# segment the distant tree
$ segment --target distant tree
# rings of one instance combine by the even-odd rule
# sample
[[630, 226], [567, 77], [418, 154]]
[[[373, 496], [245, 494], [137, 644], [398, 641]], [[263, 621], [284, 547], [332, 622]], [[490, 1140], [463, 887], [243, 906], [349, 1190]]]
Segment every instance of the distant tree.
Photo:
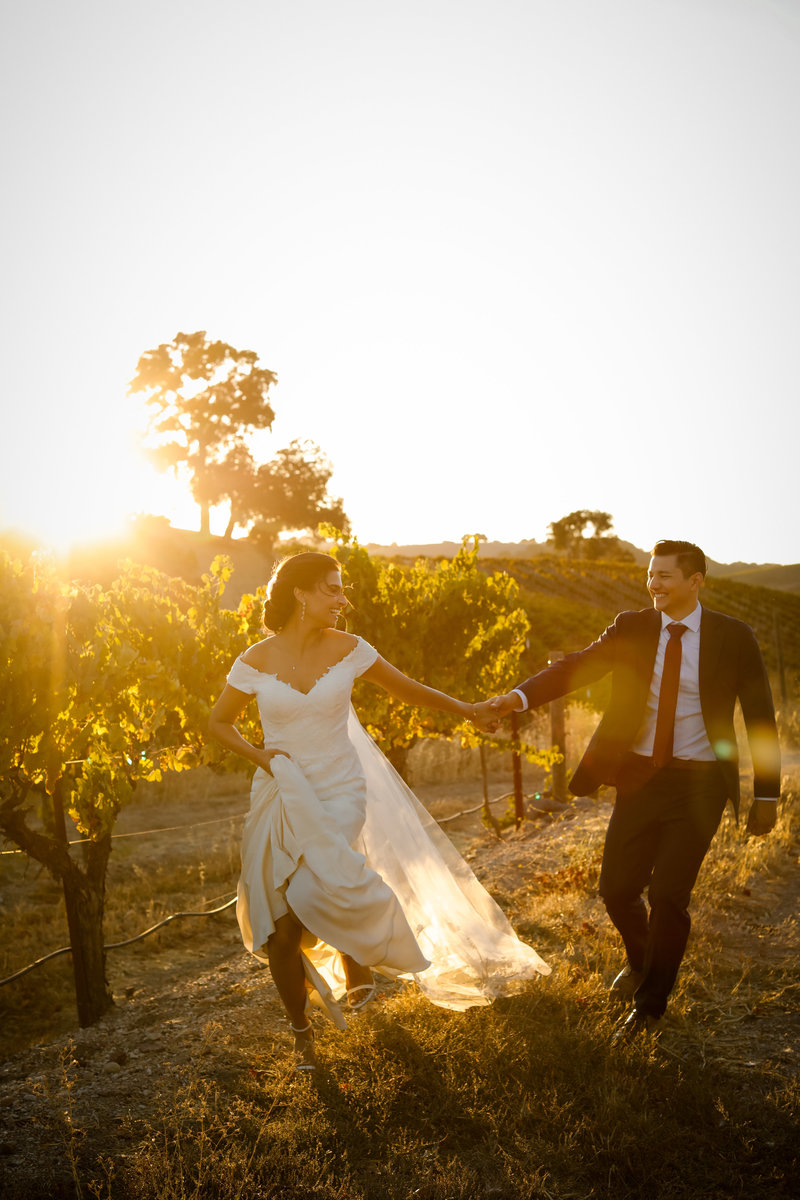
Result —
[[[603, 559], [614, 559], [620, 561], [632, 560], [632, 554], [621, 546], [618, 537], [612, 534], [613, 520], [611, 514], [603, 511], [577, 510], [548, 525], [548, 540], [555, 550], [573, 557], [592, 560]], [[592, 535], [587, 535], [586, 530], [590, 525], [593, 531]]]
[[187, 472], [192, 493], [201, 510], [201, 533], [209, 534], [209, 506], [228, 496], [222, 490], [219, 464], [245, 463], [249, 457], [245, 436], [253, 431], [271, 429], [275, 414], [268, 398], [269, 389], [278, 380], [274, 372], [258, 366], [257, 355], [251, 351], [241, 351], [221, 341], [208, 341], [204, 330], [190, 334], [178, 333], [174, 340], [142, 354], [128, 390], [135, 395], [142, 395], [153, 414], [147, 451], [158, 468]]
[[231, 536], [235, 525], [250, 528], [250, 538], [268, 554], [272, 552], [278, 534], [283, 531], [315, 531], [321, 523], [329, 524], [346, 534], [350, 528], [341, 499], [331, 497], [327, 490], [333, 467], [318, 446], [310, 441], [294, 440], [269, 462], [257, 465], [247, 451], [238, 448], [223, 462], [215, 466], [210, 473], [211, 495], [229, 498], [231, 510], [226, 536]]

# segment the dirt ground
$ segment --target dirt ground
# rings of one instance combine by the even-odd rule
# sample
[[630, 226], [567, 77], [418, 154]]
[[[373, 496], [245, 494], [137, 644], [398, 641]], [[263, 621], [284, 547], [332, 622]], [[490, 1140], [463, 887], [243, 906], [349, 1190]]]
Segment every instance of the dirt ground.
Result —
[[[117, 1004], [97, 1025], [83, 1030], [72, 1024], [58, 1037], [16, 1053], [0, 1066], [0, 1182], [31, 1179], [30, 1196], [74, 1196], [69, 1157], [73, 1151], [93, 1158], [100, 1152], [116, 1160], [157, 1125], [166, 1078], [176, 1078], [203, 1055], [205, 1072], [221, 1078], [249, 1069], [265, 1056], [285, 1056], [290, 1071], [286, 1022], [267, 969], [243, 951], [232, 908], [217, 916], [179, 923], [166, 946], [152, 952], [122, 950], [109, 953], [107, 973]], [[573, 860], [577, 847], [601, 846], [612, 797], [603, 796], [527, 821], [519, 832], [508, 829], [500, 842], [483, 828], [477, 812], [444, 825], [485, 886], [503, 902], [534, 875], [556, 871]], [[721, 929], [743, 959], [797, 960], [800, 942], [797, 918], [800, 899], [800, 875], [797, 871], [766, 880], [758, 895], [739, 899], [735, 921], [720, 913]], [[798, 1073], [799, 1013], [785, 1010], [775, 1021], [734, 1022], [712, 1051], [742, 1065], [743, 1071], [768, 1061], [783, 1073]], [[247, 802], [247, 785], [234, 779], [226, 795], [199, 796], [192, 812], [193, 830], [176, 830], [151, 842], [151, 856], [196, 856], [198, 845], [239, 830]], [[481, 782], [462, 780], [441, 784], [417, 784], [419, 796], [438, 820], [481, 804]], [[180, 814], [162, 803], [136, 806], [123, 813], [117, 833], [165, 826], [164, 811]], [[508, 780], [498, 778], [491, 782], [490, 795], [502, 795]]]

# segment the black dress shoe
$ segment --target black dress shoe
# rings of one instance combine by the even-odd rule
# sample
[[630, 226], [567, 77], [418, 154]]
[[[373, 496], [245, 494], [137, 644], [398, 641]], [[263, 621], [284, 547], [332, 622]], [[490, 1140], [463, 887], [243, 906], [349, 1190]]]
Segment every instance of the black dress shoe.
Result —
[[636, 1040], [647, 1040], [658, 1035], [660, 1024], [660, 1018], [639, 1012], [633, 1008], [617, 1025], [611, 1039], [612, 1046], [616, 1047], [627, 1045]]
[[644, 977], [643, 973], [635, 970], [629, 964], [614, 979], [610, 987], [611, 998], [627, 1004], [633, 999], [635, 993], [643, 981]]

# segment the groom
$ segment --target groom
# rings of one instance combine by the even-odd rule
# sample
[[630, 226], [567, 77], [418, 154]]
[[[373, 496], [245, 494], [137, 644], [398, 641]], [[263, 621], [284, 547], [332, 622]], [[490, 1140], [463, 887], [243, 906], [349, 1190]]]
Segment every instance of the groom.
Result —
[[[746, 829], [759, 837], [774, 827], [780, 786], [780, 758], [773, 703], [762, 656], [751, 629], [745, 623], [701, 606], [698, 599], [707, 569], [703, 551], [686, 541], [660, 541], [654, 546], [646, 580], [654, 608], [621, 613], [593, 644], [556, 662], [491, 703], [499, 715], [536, 707], [610, 674], [612, 687], [609, 705], [569, 785], [576, 796], [591, 793], [602, 783], [615, 785], [617, 795], [606, 838], [598, 890], [626, 948], [627, 965], [611, 986], [613, 994], [634, 1004], [614, 1038], [621, 1041], [656, 1029], [682, 961], [690, 929], [688, 906], [697, 875], [729, 799], [738, 817], [739, 799], [738, 753], [733, 721], [735, 701], [740, 700], [754, 764], [754, 798]], [[648, 887], [649, 914], [642, 895]]]

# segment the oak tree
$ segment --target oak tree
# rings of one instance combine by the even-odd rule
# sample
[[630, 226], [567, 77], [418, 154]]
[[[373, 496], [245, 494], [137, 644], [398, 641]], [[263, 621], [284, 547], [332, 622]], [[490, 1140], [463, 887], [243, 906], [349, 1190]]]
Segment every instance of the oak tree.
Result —
[[328, 459], [314, 442], [296, 439], [275, 454], [270, 461], [257, 465], [250, 455], [238, 451], [212, 470], [212, 484], [217, 481], [217, 496], [229, 498], [231, 510], [226, 536], [231, 536], [235, 524], [249, 529], [249, 538], [268, 555], [272, 554], [279, 533], [289, 531], [314, 533], [321, 523], [334, 525], [345, 533], [349, 531], [349, 522], [340, 499], [329, 495], [328, 486], [333, 469]]
[[[618, 538], [612, 533], [613, 519], [610, 513], [597, 510], [577, 510], [548, 525], [548, 539], [555, 550], [573, 557], [594, 560], [599, 559], [632, 560], [632, 554], [621, 545]], [[592, 534], [587, 533], [587, 527], [592, 527]]]
[[269, 400], [269, 390], [277, 381], [276, 373], [258, 365], [258, 356], [250, 350], [238, 350], [223, 341], [209, 341], [204, 330], [189, 334], [178, 333], [172, 343], [165, 343], [142, 354], [129, 387], [130, 394], [142, 395], [153, 416], [145, 447], [158, 469], [171, 469], [188, 475], [192, 493], [201, 510], [200, 532], [209, 535], [210, 506], [226, 497], [215, 469], [225, 462], [232, 464], [250, 457], [245, 437], [254, 431], [271, 429], [275, 414]]

